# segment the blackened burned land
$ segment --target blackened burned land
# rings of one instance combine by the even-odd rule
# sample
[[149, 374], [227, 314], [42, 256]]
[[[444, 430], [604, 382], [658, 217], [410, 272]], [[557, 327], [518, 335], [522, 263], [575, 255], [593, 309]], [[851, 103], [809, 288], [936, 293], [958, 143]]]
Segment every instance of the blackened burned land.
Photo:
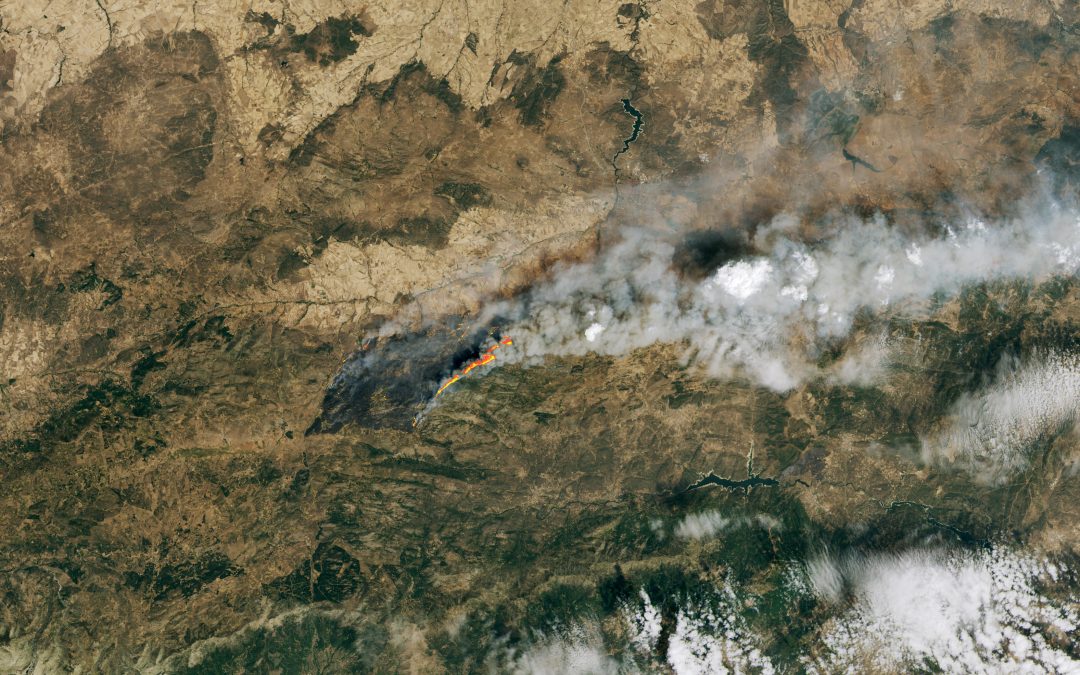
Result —
[[702, 279], [711, 274], [731, 260], [747, 255], [751, 249], [745, 232], [734, 228], [721, 230], [702, 230], [689, 233], [676, 246], [672, 261], [674, 267], [680, 275], [697, 280]]
[[525, 68], [527, 74], [513, 89], [508, 98], [518, 110], [521, 123], [526, 126], [542, 128], [548, 116], [550, 107], [565, 87], [566, 79], [560, 67], [564, 55], [558, 55], [552, 58], [544, 68], [537, 68], [535, 54], [522, 54], [515, 51], [511, 53], [507, 60], [516, 66]]
[[411, 429], [416, 415], [422, 411], [441, 380], [465, 363], [477, 357], [492, 330], [487, 326], [452, 329], [443, 325], [415, 333], [371, 340], [347, 361], [324, 396], [321, 412], [305, 434], [333, 433], [350, 423], [376, 428]]

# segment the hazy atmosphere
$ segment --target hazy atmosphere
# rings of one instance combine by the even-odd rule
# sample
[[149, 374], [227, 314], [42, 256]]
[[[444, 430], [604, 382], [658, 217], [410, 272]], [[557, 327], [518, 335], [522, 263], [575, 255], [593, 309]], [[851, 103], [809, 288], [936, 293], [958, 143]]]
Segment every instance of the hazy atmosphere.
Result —
[[0, 673], [1080, 673], [1080, 6], [1066, 0], [818, 0], [567, 2], [264, 0], [164, 3], [145, 0], [0, 0]]

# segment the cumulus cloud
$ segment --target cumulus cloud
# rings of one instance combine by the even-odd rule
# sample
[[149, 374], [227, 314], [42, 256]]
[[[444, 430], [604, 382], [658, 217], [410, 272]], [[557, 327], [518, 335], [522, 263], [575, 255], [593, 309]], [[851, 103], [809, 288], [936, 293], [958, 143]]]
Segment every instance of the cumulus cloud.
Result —
[[[532, 675], [624, 674], [642, 672], [634, 657], [655, 664], [663, 634], [667, 630], [665, 659], [666, 668], [677, 675], [697, 675], [701, 673], [756, 673], [770, 675], [776, 671], [773, 663], [761, 650], [761, 639], [750, 630], [737, 610], [742, 600], [728, 584], [705, 598], [681, 598], [672, 623], [665, 627], [662, 611], [644, 590], [639, 591], [638, 601], [625, 605], [620, 614], [626, 640], [616, 648], [607, 649], [599, 625], [579, 624], [540, 638], [524, 650], [512, 651], [498, 664], [492, 663], [493, 670]], [[645, 668], [645, 672], [655, 672], [655, 666]]]
[[657, 343], [685, 344], [685, 360], [715, 377], [744, 376], [774, 390], [785, 391], [812, 377], [829, 376], [848, 383], [864, 382], [875, 376], [875, 362], [888, 351], [884, 343], [868, 344], [863, 353], [840, 362], [835, 373], [822, 373], [814, 364], [824, 342], [848, 335], [857, 312], [869, 310], [915, 315], [933, 294], [956, 292], [966, 284], [995, 279], [1039, 279], [1054, 275], [1074, 275], [1080, 266], [1080, 217], [1073, 212], [1052, 206], [1035, 216], [990, 225], [977, 218], [945, 228], [941, 237], [912, 240], [881, 220], [842, 219], [835, 224], [833, 236], [810, 246], [795, 237], [792, 217], [778, 218], [757, 233], [754, 244], [765, 254], [729, 261], [701, 281], [685, 279], [673, 270], [674, 245], [667, 236], [644, 230], [627, 231], [622, 241], [593, 261], [558, 269], [552, 280], [517, 300], [488, 306], [488, 319], [502, 318], [516, 345], [502, 360], [536, 361], [553, 354], [621, 354]]
[[800, 588], [809, 588], [817, 597], [834, 602], [840, 601], [843, 596], [845, 585], [844, 574], [836, 559], [827, 554], [813, 557], [805, 565], [805, 582]]
[[974, 552], [914, 551], [896, 555], [878, 555], [841, 560], [817, 559], [806, 566], [810, 585], [821, 599], [835, 603], [843, 596], [842, 589], [852, 596], [852, 604], [823, 629], [819, 654], [804, 660], [811, 672], [835, 672], [865, 669], [880, 672], [906, 672], [932, 664], [948, 673], [1018, 672], [1055, 673], [1080, 671], [1075, 635], [1080, 628], [1080, 613], [1075, 605], [1055, 600], [1039, 591], [1039, 581], [1055, 582], [1066, 570], [1051, 562], [1000, 547]]
[[958, 462], [970, 468], [980, 476], [992, 481], [1026, 465], [1030, 446], [1074, 420], [1080, 405], [1080, 356], [1052, 352], [1033, 355], [1023, 363], [1004, 368], [995, 383], [979, 392], [964, 395], [954, 403], [940, 430], [923, 441], [924, 460]]
[[597, 630], [579, 625], [568, 629], [562, 634], [542, 638], [521, 653], [512, 655], [509, 670], [517, 675], [606, 675], [634, 671], [605, 652], [602, 638]]
[[714, 536], [730, 529], [750, 527], [757, 527], [769, 530], [775, 530], [781, 527], [780, 521], [769, 514], [743, 515], [727, 515], [716, 509], [686, 515], [675, 527], [674, 532], [676, 537], [683, 539], [701, 539]]
[[[688, 599], [675, 615], [674, 628], [669, 637], [666, 656], [667, 664], [676, 675], [687, 675], [701, 673], [736, 673], [751, 672], [770, 675], [776, 671], [771, 661], [759, 648], [760, 640], [748, 628], [736, 609], [740, 601], [730, 586], [724, 586], [719, 596], [706, 603], [696, 603]], [[625, 617], [630, 630], [631, 642], [640, 653], [653, 654], [657, 648], [661, 634], [661, 615], [646, 592], [642, 590], [640, 606], [626, 609]]]
[[821, 555], [789, 567], [783, 583], [785, 600], [793, 609], [811, 595], [818, 600], [811, 619], [819, 630], [804, 637], [796, 654], [771, 657], [767, 647], [785, 633], [786, 625], [770, 625], [768, 634], [755, 631], [744, 617], [757, 601], [756, 591], [728, 580], [690, 597], [652, 597], [644, 588], [618, 612], [615, 624], [581, 625], [541, 638], [524, 651], [512, 652], [504, 670], [521, 673], [625, 673], [656, 670], [657, 661], [676, 675], [704, 673], [771, 673], [796, 669], [813, 673], [862, 672], [900, 673], [929, 670], [953, 673], [1080, 673], [1080, 609], [1072, 599], [1073, 571], [1064, 564], [1016, 549], [997, 546], [978, 550], [916, 549], [900, 553]]
[[523, 654], [515, 665], [513, 672], [522, 675], [567, 675], [571, 674], [594, 675], [606, 675], [620, 672], [619, 663], [594, 647], [584, 644], [560, 641], [554, 641], [539, 646]]

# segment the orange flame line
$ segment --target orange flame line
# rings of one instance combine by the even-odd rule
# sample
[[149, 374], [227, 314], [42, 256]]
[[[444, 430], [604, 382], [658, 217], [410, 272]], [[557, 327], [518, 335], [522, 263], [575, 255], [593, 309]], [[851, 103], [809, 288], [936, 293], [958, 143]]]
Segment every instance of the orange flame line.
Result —
[[435, 396], [440, 395], [443, 391], [466, 375], [474, 369], [492, 362], [496, 359], [494, 352], [501, 346], [508, 346], [513, 344], [511, 337], [504, 337], [497, 343], [488, 348], [480, 357], [472, 361], [465, 366], [460, 373], [454, 375], [444, 382], [437, 391]]

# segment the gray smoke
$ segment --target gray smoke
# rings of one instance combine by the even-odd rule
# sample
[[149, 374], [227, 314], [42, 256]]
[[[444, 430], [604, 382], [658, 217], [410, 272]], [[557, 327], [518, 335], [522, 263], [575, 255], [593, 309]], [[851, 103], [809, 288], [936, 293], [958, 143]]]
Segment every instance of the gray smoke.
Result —
[[880, 218], [862, 220], [851, 217], [836, 219], [832, 237], [811, 246], [798, 239], [794, 217], [778, 217], [756, 234], [754, 244], [762, 254], [729, 261], [702, 281], [687, 280], [672, 269], [675, 247], [669, 236], [646, 230], [627, 230], [621, 241], [596, 260], [556, 270], [552, 281], [513, 303], [499, 303], [488, 308], [488, 318], [499, 316], [513, 319], [505, 331], [514, 337], [515, 347], [500, 356], [500, 362], [537, 362], [550, 355], [622, 354], [658, 343], [684, 344], [684, 361], [716, 378], [744, 377], [773, 390], [784, 392], [809, 379], [828, 375], [844, 381], [857, 381], [883, 351], [880, 344], [840, 364], [838, 373], [822, 373], [814, 364], [823, 344], [847, 335], [858, 312], [867, 310], [914, 316], [925, 314], [925, 301], [935, 294], [954, 294], [967, 284], [997, 279], [1040, 279], [1055, 275], [1074, 275], [1080, 265], [1080, 218], [1075, 211], [1052, 206], [1035, 215], [990, 224], [975, 216], [945, 227], [942, 236], [907, 238]]

